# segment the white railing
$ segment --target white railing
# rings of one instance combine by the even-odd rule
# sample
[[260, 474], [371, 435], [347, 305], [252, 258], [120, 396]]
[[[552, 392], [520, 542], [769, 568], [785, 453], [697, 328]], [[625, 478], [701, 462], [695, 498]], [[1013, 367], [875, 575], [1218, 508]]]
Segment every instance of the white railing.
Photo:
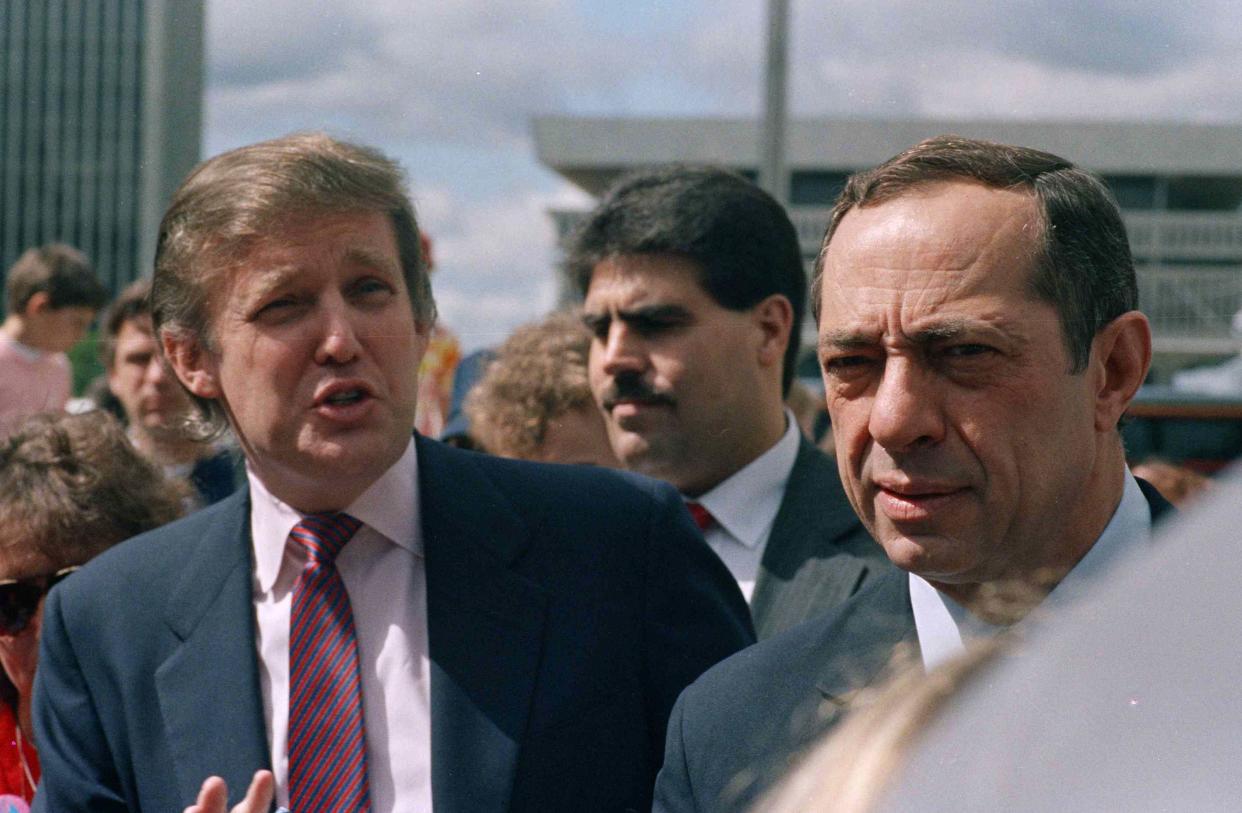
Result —
[[1224, 350], [1238, 345], [1230, 327], [1234, 316], [1242, 307], [1242, 266], [1212, 268], [1140, 264], [1138, 268], [1140, 306], [1152, 322], [1153, 332], [1159, 344], [1191, 345], [1195, 342], [1219, 343]]
[[1124, 217], [1133, 253], [1137, 259], [1157, 262], [1163, 259], [1231, 261], [1242, 263], [1242, 214], [1211, 214], [1184, 212], [1128, 212]]

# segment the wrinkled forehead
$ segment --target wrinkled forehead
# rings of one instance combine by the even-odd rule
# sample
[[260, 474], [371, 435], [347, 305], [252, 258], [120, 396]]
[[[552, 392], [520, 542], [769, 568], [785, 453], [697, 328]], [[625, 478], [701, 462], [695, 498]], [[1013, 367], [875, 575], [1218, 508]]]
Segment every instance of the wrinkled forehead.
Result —
[[153, 327], [152, 319], [149, 314], [138, 314], [123, 321], [112, 340], [113, 344], [112, 351], [107, 354], [106, 365], [110, 370], [114, 368], [122, 354], [131, 352], [137, 348], [154, 348], [156, 344], [156, 338]]
[[119, 337], [124, 334], [128, 334], [139, 333], [149, 335], [154, 335], [153, 318], [150, 313], [143, 312], [135, 314], [124, 319], [118, 326], [116, 335]]
[[939, 318], [1002, 320], [1036, 302], [1034, 275], [1042, 249], [1042, 221], [1037, 203], [1029, 193], [955, 183], [920, 189], [885, 202], [851, 210], [841, 221], [825, 251], [820, 296], [821, 315], [836, 330], [853, 321], [882, 322], [895, 327]]
[[962, 284], [1004, 284], [1027, 285], [1042, 250], [1043, 222], [1039, 204], [1029, 193], [955, 182], [922, 187], [878, 204], [853, 208], [844, 216], [823, 253], [825, 281], [836, 279], [841, 286], [882, 280], [890, 286], [915, 289], [956, 280]]

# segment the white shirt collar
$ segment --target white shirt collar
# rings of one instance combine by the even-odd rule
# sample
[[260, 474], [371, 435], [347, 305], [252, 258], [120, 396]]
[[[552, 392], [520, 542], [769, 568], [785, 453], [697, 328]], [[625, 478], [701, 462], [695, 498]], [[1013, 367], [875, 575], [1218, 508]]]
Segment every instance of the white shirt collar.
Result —
[[[1146, 547], [1151, 541], [1152, 520], [1149, 505], [1133, 475], [1126, 469], [1122, 498], [1113, 516], [1093, 546], [1043, 601], [1039, 609], [1041, 614], [1077, 599], [1105, 572], [1135, 547]], [[928, 670], [963, 653], [968, 640], [991, 637], [1003, 628], [988, 623], [971, 614], [966, 608], [944, 595], [921, 577], [911, 573], [909, 577], [911, 603], [924, 666]]]
[[[412, 437], [403, 455], [344, 510], [385, 538], [419, 556], [423, 554], [421, 538], [417, 524], [420, 518], [416, 445]], [[270, 591], [279, 575], [288, 535], [303, 515], [270, 493], [251, 467], [247, 465], [251, 502], [251, 526], [255, 556], [256, 576], [260, 591]]]
[[782, 502], [784, 491], [797, 456], [801, 434], [794, 416], [786, 409], [786, 428], [780, 439], [768, 450], [696, 500], [710, 512], [717, 522], [734, 540], [752, 550], [765, 540]]

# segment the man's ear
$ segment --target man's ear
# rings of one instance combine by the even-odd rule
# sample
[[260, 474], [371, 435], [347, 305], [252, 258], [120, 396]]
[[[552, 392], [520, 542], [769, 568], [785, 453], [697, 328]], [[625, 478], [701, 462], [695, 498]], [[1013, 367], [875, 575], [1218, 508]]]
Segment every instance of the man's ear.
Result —
[[756, 325], [759, 329], [759, 343], [758, 347], [759, 359], [764, 366], [775, 365], [779, 367], [783, 362], [791, 331], [801, 326], [793, 326], [793, 313], [792, 306], [788, 298], [782, 294], [772, 294], [753, 307], [752, 311]]
[[45, 291], [39, 291], [30, 296], [22, 309], [22, 315], [26, 317], [51, 310], [51, 298], [49, 293]]
[[217, 366], [213, 357], [202, 345], [197, 338], [161, 331], [160, 339], [165, 356], [176, 375], [186, 389], [196, 396], [207, 399], [219, 398], [222, 394], [219, 386]]
[[1093, 340], [1091, 364], [1098, 365], [1099, 374], [1095, 389], [1095, 426], [1098, 431], [1110, 431], [1114, 429], [1147, 376], [1152, 356], [1151, 330], [1147, 318], [1139, 311], [1130, 311], [1119, 316], [1099, 331]]

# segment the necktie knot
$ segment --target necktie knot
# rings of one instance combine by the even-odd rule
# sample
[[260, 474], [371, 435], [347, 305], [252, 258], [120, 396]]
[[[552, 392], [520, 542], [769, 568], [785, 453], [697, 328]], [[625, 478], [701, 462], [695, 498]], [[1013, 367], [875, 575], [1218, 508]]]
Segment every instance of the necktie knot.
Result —
[[361, 526], [361, 522], [348, 514], [337, 512], [307, 515], [291, 531], [290, 537], [305, 549], [311, 563], [321, 566], [330, 566], [343, 548]]
[[705, 533], [717, 524], [715, 517], [711, 514], [709, 510], [700, 503], [691, 501], [685, 504], [700, 531]]

